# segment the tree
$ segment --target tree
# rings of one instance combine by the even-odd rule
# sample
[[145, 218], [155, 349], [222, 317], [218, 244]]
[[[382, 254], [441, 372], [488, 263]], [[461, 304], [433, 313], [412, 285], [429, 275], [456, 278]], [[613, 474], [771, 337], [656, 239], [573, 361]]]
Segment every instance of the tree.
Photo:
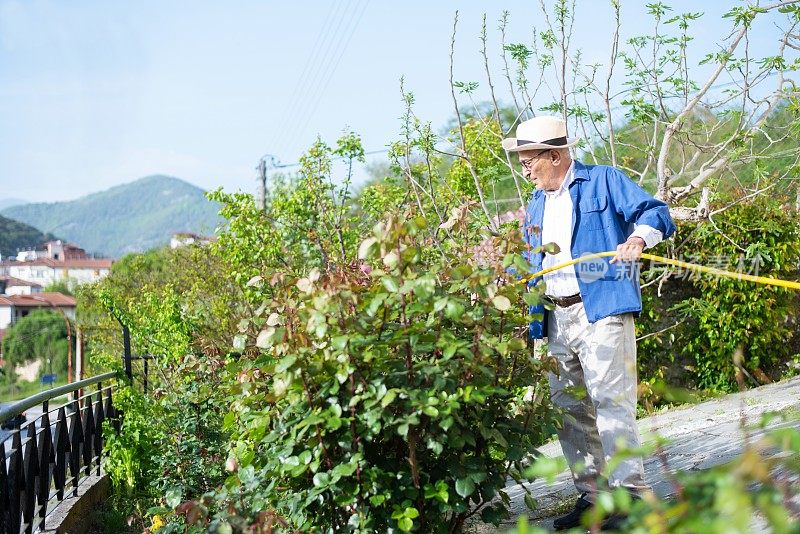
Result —
[[61, 279], [52, 282], [46, 286], [43, 290], [45, 292], [55, 292], [70, 296], [74, 295], [71, 285], [68, 280]]
[[[499, 147], [499, 139], [509, 135], [519, 122], [542, 112], [561, 115], [568, 122], [570, 133], [584, 138], [582, 159], [621, 167], [638, 182], [669, 203], [674, 219], [706, 220], [714, 189], [739, 184], [741, 174], [777, 169], [774, 184], [766, 188], [756, 180], [745, 180], [743, 196], [749, 199], [774, 188], [791, 189], [799, 166], [798, 93], [789, 76], [800, 64], [789, 55], [799, 48], [800, 6], [781, 1], [762, 6], [745, 5], [734, 7], [723, 17], [730, 22], [730, 34], [719, 39], [719, 50], [709, 51], [697, 65], [690, 64], [687, 52], [701, 28], [703, 13], [676, 13], [663, 1], [646, 5], [652, 25], [623, 40], [620, 22], [621, 2], [610, 2], [609, 62], [605, 65], [587, 64], [572, 40], [577, 13], [576, 1], [556, 0], [551, 4], [541, 2], [531, 43], [510, 43], [505, 39], [510, 17], [504, 12], [497, 27], [501, 48], [499, 73], [494, 70], [486, 46], [488, 35], [485, 16], [481, 37], [486, 86], [482, 96], [492, 105], [476, 103], [480, 82], [458, 80], [453, 62], [458, 16], [453, 25], [450, 75], [455, 123], [445, 136], [432, 135], [430, 126], [413, 113], [414, 95], [400, 85], [407, 110], [400, 141], [394, 152], [410, 187], [421, 198], [428, 198], [439, 215], [448, 209], [436, 189], [446, 189], [435, 166], [416, 166], [417, 161], [430, 161], [444, 154], [452, 159], [460, 197], [473, 198], [493, 230], [495, 216], [488, 191], [509, 174], [516, 186], [520, 206], [526, 202], [517, 165]], [[751, 50], [757, 32], [773, 29], [776, 44], [773, 54], [760, 58]], [[511, 113], [501, 103], [503, 97], [512, 102]], [[780, 159], [780, 166], [769, 164]]]
[[65, 374], [67, 367], [67, 358], [68, 350], [67, 329], [63, 317], [59, 314], [49, 310], [36, 310], [22, 318], [9, 328], [3, 340], [3, 353], [6, 363], [8, 377], [14, 377], [14, 368], [38, 359], [43, 363], [40, 369], [41, 375], [46, 373]]

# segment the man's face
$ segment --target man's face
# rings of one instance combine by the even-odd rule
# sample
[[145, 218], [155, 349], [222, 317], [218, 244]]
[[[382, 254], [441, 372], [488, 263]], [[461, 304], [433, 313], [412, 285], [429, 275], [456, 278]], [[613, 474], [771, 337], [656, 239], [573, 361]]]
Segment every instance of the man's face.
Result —
[[518, 153], [520, 162], [523, 168], [523, 176], [534, 183], [538, 188], [548, 191], [553, 191], [559, 188], [563, 180], [565, 175], [561, 167], [561, 155], [557, 150], [540, 150], [522, 151]]

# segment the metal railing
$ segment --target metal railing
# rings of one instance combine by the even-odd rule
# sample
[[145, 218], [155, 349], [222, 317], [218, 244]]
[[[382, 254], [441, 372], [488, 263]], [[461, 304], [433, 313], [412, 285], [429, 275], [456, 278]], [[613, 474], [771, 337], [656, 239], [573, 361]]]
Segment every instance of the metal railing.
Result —
[[[101, 475], [103, 444], [102, 425], [107, 419], [119, 431], [120, 417], [112, 402], [112, 391], [116, 386], [118, 373], [111, 372], [42, 392], [0, 408], [0, 424], [11, 422], [15, 425], [25, 411], [41, 405], [42, 413], [12, 429], [8, 436], [3, 436], [0, 445], [0, 517], [0, 534], [30, 533], [44, 529], [46, 518], [66, 496], [77, 496], [79, 484], [94, 472]], [[71, 399], [64, 405], [50, 409], [50, 403], [54, 398], [71, 394]]]

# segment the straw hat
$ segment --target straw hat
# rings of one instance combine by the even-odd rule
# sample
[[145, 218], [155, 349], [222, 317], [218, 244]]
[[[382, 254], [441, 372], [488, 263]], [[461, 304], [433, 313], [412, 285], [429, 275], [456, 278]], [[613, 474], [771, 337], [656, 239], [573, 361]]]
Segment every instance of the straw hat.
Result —
[[539, 116], [520, 123], [516, 130], [517, 137], [503, 139], [502, 146], [507, 152], [515, 152], [553, 148], [569, 148], [578, 143], [579, 138], [567, 137], [566, 122], [560, 118], [549, 116]]

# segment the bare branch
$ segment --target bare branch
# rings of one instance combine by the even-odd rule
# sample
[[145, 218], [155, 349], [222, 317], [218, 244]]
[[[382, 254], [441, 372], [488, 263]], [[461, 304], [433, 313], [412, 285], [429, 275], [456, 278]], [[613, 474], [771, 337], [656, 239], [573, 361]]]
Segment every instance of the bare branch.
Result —
[[[735, 33], [732, 42], [722, 54], [716, 68], [709, 77], [704, 85], [697, 93], [683, 108], [670, 123], [665, 130], [662, 140], [656, 169], [658, 181], [656, 197], [669, 202], [673, 200], [672, 193], [668, 188], [667, 159], [670, 147], [676, 133], [681, 127], [685, 119], [690, 115], [697, 105], [714, 84], [727, 65], [734, 52], [748, 31], [748, 24], [743, 24], [741, 29]], [[786, 5], [788, 2], [779, 2], [759, 9], [765, 12]], [[717, 170], [722, 165], [712, 165], [711, 169]]]
[[451, 94], [453, 101], [455, 114], [458, 122], [460, 142], [464, 160], [474, 181], [481, 205], [489, 225], [492, 230], [496, 230], [491, 216], [487, 207], [480, 181], [475, 169], [468, 155], [466, 146], [463, 123], [455, 91], [453, 72], [455, 41], [458, 18], [458, 11], [456, 11], [454, 18], [453, 31], [451, 40], [450, 57], [450, 82]]
[[614, 66], [616, 63], [618, 55], [620, 24], [620, 5], [619, 0], [613, 0], [612, 5], [614, 10], [615, 20], [615, 28], [612, 40], [612, 48], [605, 88], [604, 97], [608, 134], [608, 141], [610, 146], [611, 156], [611, 165], [616, 167], [617, 163], [615, 141], [615, 134], [612, 119], [609, 94], [611, 90], [611, 81], [613, 76]]

